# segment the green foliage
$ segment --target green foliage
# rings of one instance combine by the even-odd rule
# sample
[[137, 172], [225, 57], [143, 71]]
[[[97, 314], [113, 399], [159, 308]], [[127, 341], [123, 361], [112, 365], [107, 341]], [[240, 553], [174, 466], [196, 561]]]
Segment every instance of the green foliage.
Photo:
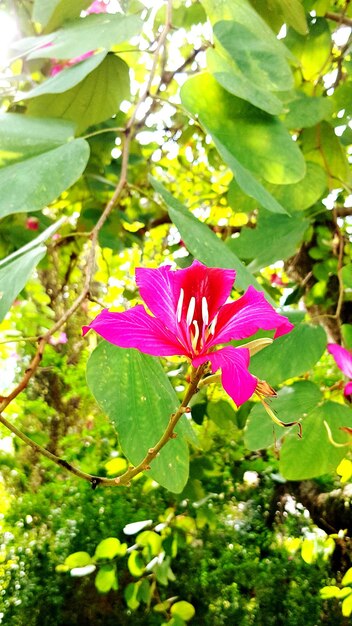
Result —
[[[344, 376], [326, 350], [327, 341], [352, 349], [351, 286], [351, 57], [345, 28], [352, 16], [349, 4], [327, 0], [207, 0], [184, 3], [174, 0], [151, 9], [137, 0], [117, 3], [60, 0], [11, 3], [0, 0], [1, 113], [0, 118], [0, 353], [4, 363], [0, 384], [0, 416], [35, 442], [33, 449], [1, 428], [0, 520], [4, 537], [0, 558], [1, 621], [12, 626], [89, 626], [234, 625], [340, 626], [352, 614], [350, 524], [346, 511], [351, 477], [351, 403], [343, 394]], [[194, 395], [176, 434], [130, 486], [93, 489], [65, 471], [70, 463], [79, 471], [113, 480], [142, 460], [161, 437], [183, 398], [190, 374], [188, 360], [174, 357], [160, 361], [146, 355], [81, 336], [81, 329], [105, 307], [121, 312], [140, 302], [134, 276], [136, 267], [189, 266], [194, 258], [210, 266], [237, 270], [235, 299], [251, 285], [295, 324], [295, 329], [251, 357], [250, 371], [278, 391], [264, 400], [272, 418], [302, 424], [302, 440], [295, 424], [285, 428], [275, 425], [255, 395], [238, 410], [218, 384], [206, 384]], [[7, 18], [16, 21], [17, 33], [6, 60], [1, 46], [10, 34]], [[272, 337], [272, 331], [260, 331], [255, 338]]]

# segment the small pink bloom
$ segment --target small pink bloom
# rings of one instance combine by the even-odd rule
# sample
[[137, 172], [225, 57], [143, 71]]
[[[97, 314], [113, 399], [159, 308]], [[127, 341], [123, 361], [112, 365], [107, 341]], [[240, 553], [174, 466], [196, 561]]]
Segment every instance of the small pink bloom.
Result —
[[[338, 367], [348, 378], [352, 379], [352, 353], [338, 344], [328, 344], [327, 348], [329, 353], [332, 355]], [[352, 381], [346, 384], [344, 390], [344, 395], [348, 396], [352, 394]]]
[[153, 315], [149, 315], [141, 304], [121, 313], [103, 310], [90, 325], [83, 327], [83, 335], [92, 329], [109, 342], [123, 348], [135, 348], [144, 353], [159, 356], [183, 355], [196, 367], [210, 360], [213, 373], [221, 368], [223, 387], [238, 406], [249, 399], [256, 389], [257, 380], [248, 370], [250, 355], [248, 348], [228, 346], [215, 350], [216, 345], [250, 337], [260, 329], [276, 330], [275, 338], [289, 332], [294, 328], [287, 318], [277, 313], [265, 299], [264, 294], [250, 287], [244, 295], [236, 301], [227, 303], [235, 277], [234, 270], [207, 267], [195, 260], [189, 268], [175, 271], [166, 266], [155, 269], [136, 268], [136, 280], [141, 296]]
[[50, 71], [50, 76], [52, 77], [56, 75], [65, 69], [74, 66], [90, 57], [94, 54], [94, 49], [79, 56], [73, 58], [67, 61], [58, 62], [54, 61], [54, 65], [52, 67]]
[[50, 337], [49, 342], [51, 345], [56, 346], [60, 344], [66, 344], [68, 340], [67, 336], [65, 332], [61, 332], [58, 337], [52, 336]]
[[39, 222], [38, 218], [34, 217], [28, 217], [25, 225], [27, 229], [36, 231], [37, 230], [39, 229]]
[[273, 273], [272, 275], [271, 273], [270, 280], [271, 284], [275, 286], [281, 287], [286, 285], [287, 284], [283, 282], [282, 279], [279, 274], [275, 273]]
[[96, 13], [94, 14], [102, 13], [106, 13], [107, 11], [107, 3], [104, 2], [104, 0], [96, 0], [88, 7], [87, 12], [89, 14]]

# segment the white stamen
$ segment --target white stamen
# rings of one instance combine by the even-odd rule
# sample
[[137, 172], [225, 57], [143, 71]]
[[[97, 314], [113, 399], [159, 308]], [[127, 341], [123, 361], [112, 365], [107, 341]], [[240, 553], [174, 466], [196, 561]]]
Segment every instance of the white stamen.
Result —
[[209, 314], [208, 305], [207, 301], [205, 297], [202, 297], [202, 317], [204, 326], [207, 326], [209, 321]]
[[194, 320], [193, 323], [195, 329], [195, 333], [193, 338], [191, 341], [192, 346], [195, 352], [196, 350], [199, 337], [199, 328], [198, 324], [196, 320]]
[[190, 300], [187, 312], [186, 321], [186, 323], [188, 327], [190, 326], [192, 322], [195, 309], [195, 303], [196, 305], [195, 297], [192, 296]]
[[215, 335], [215, 328], [217, 323], [218, 317], [218, 315], [216, 315], [211, 324], [209, 330], [209, 334]]
[[181, 319], [182, 311], [184, 296], [184, 291], [181, 287], [180, 294], [177, 306], [177, 322], [180, 323]]

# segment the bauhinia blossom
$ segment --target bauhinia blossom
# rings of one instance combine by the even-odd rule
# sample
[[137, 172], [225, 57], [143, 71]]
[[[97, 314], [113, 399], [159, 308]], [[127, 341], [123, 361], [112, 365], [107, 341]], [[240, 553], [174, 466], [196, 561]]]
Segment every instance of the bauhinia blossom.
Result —
[[327, 348], [329, 352], [333, 357], [338, 367], [351, 381], [346, 384], [344, 388], [344, 395], [348, 396], [352, 395], [352, 353], [338, 344], [328, 344]]
[[138, 305], [124, 312], [111, 312], [104, 310], [87, 326], [83, 326], [83, 334], [92, 329], [109, 342], [123, 348], [134, 348], [146, 354], [157, 356], [185, 356], [195, 368], [209, 361], [213, 372], [221, 370], [221, 381], [224, 388], [238, 406], [248, 400], [257, 388], [258, 380], [249, 371], [250, 352], [248, 348], [227, 346], [216, 349], [218, 345], [250, 337], [260, 329], [275, 330], [275, 338], [287, 333], [294, 328], [287, 318], [277, 313], [266, 300], [263, 294], [250, 286], [244, 295], [235, 301], [227, 302], [235, 279], [235, 270], [207, 267], [195, 260], [189, 268], [173, 271], [168, 265], [155, 269], [136, 268], [136, 281], [142, 298], [153, 315], [148, 314], [143, 305]]

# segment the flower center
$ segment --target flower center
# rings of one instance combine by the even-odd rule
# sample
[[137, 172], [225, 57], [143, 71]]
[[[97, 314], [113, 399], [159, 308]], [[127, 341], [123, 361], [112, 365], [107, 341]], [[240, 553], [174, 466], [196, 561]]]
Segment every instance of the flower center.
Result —
[[209, 305], [206, 297], [202, 296], [201, 300], [197, 301], [196, 296], [191, 296], [187, 305], [187, 300], [185, 303], [185, 296], [184, 289], [181, 287], [176, 311], [177, 323], [181, 325], [182, 330], [181, 332], [185, 341], [194, 353], [200, 352], [203, 348], [210, 334], [214, 334], [217, 319], [217, 315], [209, 326]]

